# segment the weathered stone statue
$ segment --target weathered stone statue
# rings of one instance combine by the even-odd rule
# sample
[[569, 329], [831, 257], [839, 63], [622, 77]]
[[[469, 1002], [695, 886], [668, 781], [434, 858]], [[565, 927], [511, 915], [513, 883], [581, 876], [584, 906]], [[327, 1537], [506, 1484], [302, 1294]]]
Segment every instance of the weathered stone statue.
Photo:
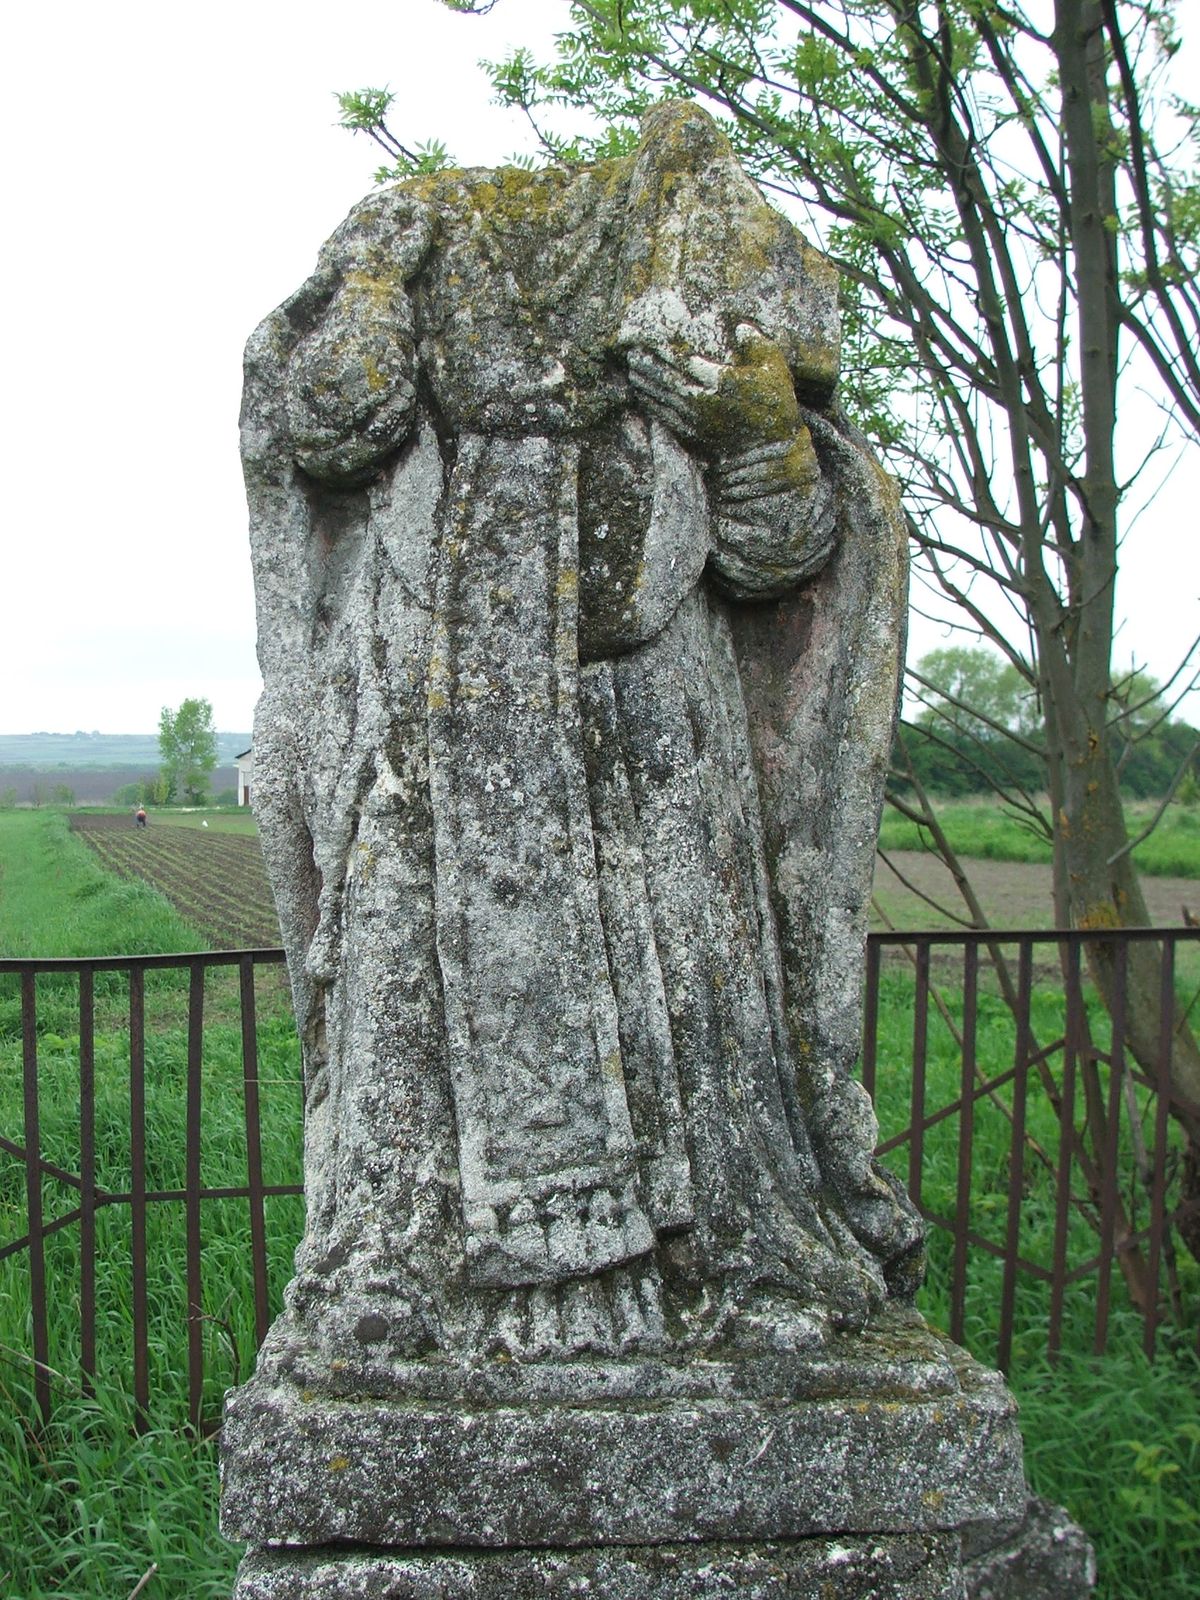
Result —
[[285, 1311], [226, 1421], [224, 1525], [253, 1544], [236, 1593], [254, 1597], [790, 1594], [960, 1596], [960, 1528], [1023, 1506], [1019, 1439], [1000, 1383], [928, 1333], [904, 1302], [920, 1278], [921, 1227], [899, 1187], [873, 1164], [874, 1118], [854, 1080], [864, 919], [903, 642], [904, 546], [892, 488], [836, 408], [837, 289], [832, 269], [759, 197], [707, 115], [672, 104], [652, 113], [635, 156], [573, 171], [458, 171], [403, 183], [361, 203], [324, 248], [316, 273], [251, 339], [243, 424], [265, 690], [255, 725], [256, 806], [281, 918], [305, 1049], [308, 1221]]

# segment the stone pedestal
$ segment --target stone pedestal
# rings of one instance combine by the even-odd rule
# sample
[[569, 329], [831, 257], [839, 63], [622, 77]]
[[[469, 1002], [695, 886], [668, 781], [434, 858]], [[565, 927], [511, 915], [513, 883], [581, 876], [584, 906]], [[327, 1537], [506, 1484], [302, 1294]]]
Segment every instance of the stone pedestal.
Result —
[[944, 1535], [900, 1535], [870, 1538], [848, 1537], [753, 1545], [712, 1544], [598, 1548], [579, 1551], [471, 1553], [458, 1551], [435, 1557], [411, 1553], [365, 1555], [327, 1551], [295, 1557], [289, 1552], [258, 1553], [243, 1564], [237, 1600], [446, 1600], [560, 1600], [584, 1595], [610, 1600], [704, 1600], [733, 1592], [749, 1600], [893, 1600], [962, 1600], [964, 1592], [957, 1537]]
[[912, 1313], [892, 1309], [862, 1333], [833, 1336], [820, 1351], [674, 1363], [649, 1359], [526, 1364], [505, 1359], [462, 1368], [430, 1361], [392, 1372], [386, 1395], [368, 1369], [323, 1371], [277, 1327], [254, 1379], [230, 1398], [224, 1433], [223, 1531], [256, 1546], [238, 1577], [237, 1600], [588, 1594], [670, 1600], [720, 1594], [947, 1600], [964, 1595], [960, 1531], [965, 1525], [1020, 1518], [1026, 1499], [1013, 1401], [998, 1378], [928, 1331]]

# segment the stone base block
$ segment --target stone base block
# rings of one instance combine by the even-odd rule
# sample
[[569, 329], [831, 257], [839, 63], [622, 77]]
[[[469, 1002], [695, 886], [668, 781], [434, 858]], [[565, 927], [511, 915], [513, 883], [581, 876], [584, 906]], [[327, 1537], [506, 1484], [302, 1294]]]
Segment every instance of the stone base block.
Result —
[[260, 1546], [321, 1547], [347, 1543], [392, 1549], [546, 1549], [798, 1540], [828, 1536], [930, 1533], [1022, 1514], [1026, 1496], [1014, 1402], [998, 1377], [917, 1327], [894, 1326], [872, 1341], [860, 1335], [842, 1360], [714, 1362], [679, 1367], [637, 1361], [564, 1365], [552, 1382], [544, 1369], [497, 1363], [495, 1372], [411, 1370], [391, 1394], [332, 1392], [316, 1372], [283, 1371], [268, 1351], [253, 1379], [229, 1398], [223, 1434], [222, 1524], [227, 1537]]
[[811, 1350], [673, 1363], [649, 1358], [552, 1363], [427, 1361], [380, 1370], [323, 1361], [283, 1323], [273, 1330], [253, 1379], [229, 1398], [222, 1442], [222, 1529], [252, 1547], [240, 1570], [234, 1600], [553, 1600], [702, 1600], [734, 1593], [744, 1600], [969, 1600], [977, 1594], [962, 1546], [968, 1529], [983, 1596], [1015, 1600], [1002, 1581], [1027, 1510], [1014, 1402], [999, 1378], [900, 1312], [856, 1334]]
[[731, 1593], [748, 1600], [965, 1600], [957, 1535], [910, 1535], [868, 1539], [846, 1538], [740, 1545], [710, 1544], [596, 1548], [567, 1551], [421, 1552], [258, 1551], [248, 1555], [239, 1571], [233, 1600], [536, 1600], [710, 1600]]
[[1095, 1555], [1085, 1534], [1070, 1518], [1065, 1510], [1038, 1497], [1032, 1497], [1019, 1521], [989, 1522], [964, 1529], [964, 1568], [970, 1600], [1079, 1600], [1091, 1593], [1096, 1577]]

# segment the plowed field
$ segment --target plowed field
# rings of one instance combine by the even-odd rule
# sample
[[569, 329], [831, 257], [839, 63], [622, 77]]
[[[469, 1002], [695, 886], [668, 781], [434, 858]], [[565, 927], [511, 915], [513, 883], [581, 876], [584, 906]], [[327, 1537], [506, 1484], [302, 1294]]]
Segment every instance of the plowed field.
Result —
[[81, 813], [71, 817], [71, 827], [95, 851], [105, 866], [122, 877], [142, 879], [164, 895], [182, 916], [206, 934], [214, 950], [277, 947], [282, 940], [257, 837], [175, 826], [157, 820], [145, 829], [137, 829], [128, 815], [89, 815]]

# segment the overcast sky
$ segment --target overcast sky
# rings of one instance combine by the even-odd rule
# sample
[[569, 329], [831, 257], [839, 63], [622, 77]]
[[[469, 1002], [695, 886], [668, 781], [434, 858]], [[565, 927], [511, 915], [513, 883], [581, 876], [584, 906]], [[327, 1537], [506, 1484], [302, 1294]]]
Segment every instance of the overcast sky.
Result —
[[[399, 96], [394, 125], [408, 138], [441, 135], [462, 162], [493, 165], [530, 146], [519, 118], [489, 105], [490, 87], [476, 62], [523, 42], [544, 49], [566, 14], [565, 0], [503, 0], [486, 19], [456, 17], [432, 0], [214, 0], [202, 7], [164, 6], [161, 0], [63, 0], [52, 6], [7, 6], [0, 38], [0, 126], [6, 158], [8, 246], [0, 257], [5, 363], [0, 405], [7, 473], [0, 620], [0, 732], [151, 732], [162, 706], [205, 695], [222, 730], [248, 730], [260, 685], [254, 655], [253, 599], [237, 444], [241, 349], [250, 330], [309, 274], [321, 243], [371, 184], [375, 147], [336, 128], [335, 90], [387, 83]], [[1198, 475], [1194, 472], [1129, 534], [1121, 653], [1165, 676], [1196, 623], [1199, 582], [1196, 554]], [[942, 641], [936, 629], [917, 629], [915, 654]]]

